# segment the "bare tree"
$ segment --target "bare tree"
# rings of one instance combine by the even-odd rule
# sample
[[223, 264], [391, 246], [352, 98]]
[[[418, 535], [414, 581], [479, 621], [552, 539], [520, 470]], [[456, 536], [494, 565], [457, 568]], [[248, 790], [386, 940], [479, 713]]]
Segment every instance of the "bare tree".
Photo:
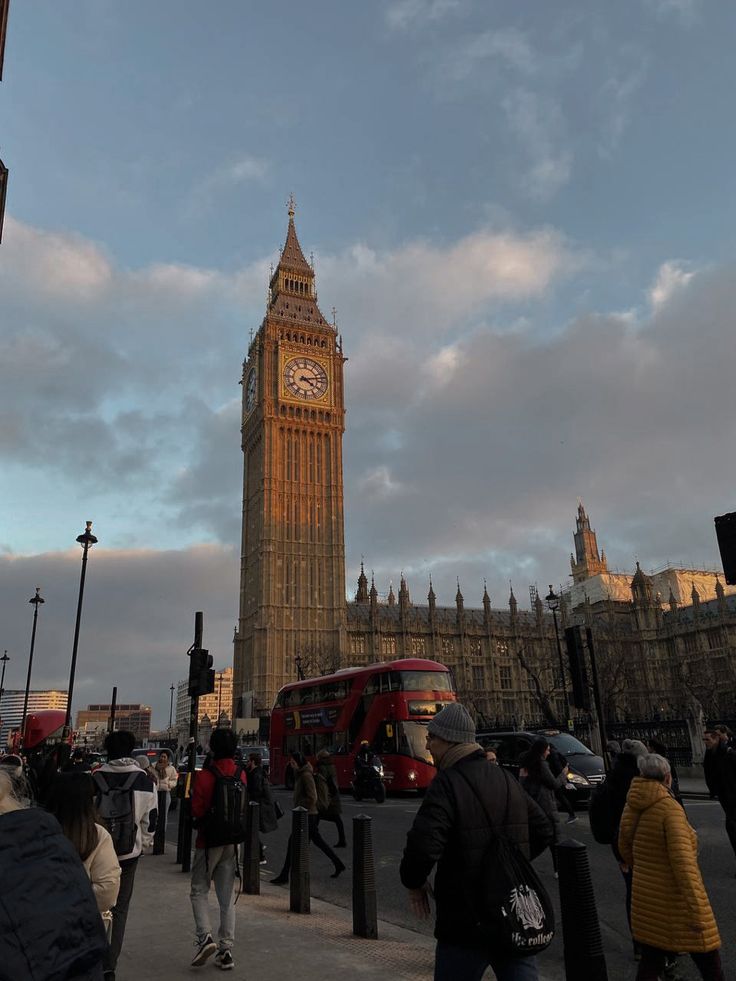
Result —
[[517, 645], [515, 652], [518, 662], [529, 678], [531, 685], [532, 695], [538, 706], [542, 716], [547, 724], [556, 727], [561, 725], [558, 713], [554, 708], [551, 697], [557, 689], [548, 692], [542, 674], [546, 668], [549, 674], [549, 665], [539, 667], [533, 664], [528, 652], [523, 645]]

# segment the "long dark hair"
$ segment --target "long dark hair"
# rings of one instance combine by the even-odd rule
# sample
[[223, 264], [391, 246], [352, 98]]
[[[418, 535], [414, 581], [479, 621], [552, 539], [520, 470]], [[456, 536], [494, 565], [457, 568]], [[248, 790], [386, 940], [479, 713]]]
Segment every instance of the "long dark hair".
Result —
[[300, 769], [304, 767], [306, 763], [306, 759], [302, 753], [298, 751], [294, 751], [290, 753], [290, 757], [296, 762], [298, 768]]
[[52, 782], [46, 801], [46, 807], [58, 820], [66, 837], [71, 841], [82, 861], [86, 860], [97, 845], [98, 835], [95, 819], [96, 815], [94, 804], [94, 783], [89, 773], [83, 772], [58, 773]]
[[545, 752], [550, 744], [544, 737], [537, 737], [534, 741], [529, 749], [520, 759], [521, 766], [526, 768], [530, 772], [538, 772], [544, 757]]

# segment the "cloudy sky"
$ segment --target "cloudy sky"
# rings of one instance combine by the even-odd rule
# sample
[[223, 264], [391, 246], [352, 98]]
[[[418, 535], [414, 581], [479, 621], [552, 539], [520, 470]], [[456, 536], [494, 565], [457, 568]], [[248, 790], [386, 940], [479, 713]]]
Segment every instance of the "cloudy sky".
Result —
[[396, 0], [254, 3], [248, 0], [128, 2], [39, 0], [12, 5], [0, 95], [0, 154], [11, 173], [0, 265], [0, 437], [3, 507], [0, 528], [0, 644], [11, 656], [6, 686], [24, 685], [34, 586], [44, 594], [34, 684], [63, 687], [68, 674], [81, 554], [74, 541], [89, 517], [100, 540], [90, 556], [75, 703], [107, 699], [114, 683], [122, 701], [150, 701], [157, 725], [168, 722], [168, 685], [184, 675], [195, 610], [205, 613], [205, 639], [220, 667], [230, 662], [237, 605], [242, 464], [239, 443], [240, 368], [250, 334], [263, 317], [268, 271], [285, 236], [288, 193], [297, 197], [297, 229], [305, 252], [314, 251], [321, 308], [328, 317], [334, 305], [348, 357], [345, 466], [348, 587], [357, 576], [361, 554], [382, 592], [405, 571], [414, 600], [423, 601], [431, 572], [440, 602], [453, 602], [458, 575], [468, 605], [478, 604], [486, 577], [495, 606], [506, 605], [509, 579], [523, 603], [530, 583], [565, 583], [577, 497], [583, 498], [612, 566], [719, 565], [712, 515], [736, 509], [736, 440], [732, 417], [736, 293], [733, 104], [736, 6], [712, 0], [524, 0]]

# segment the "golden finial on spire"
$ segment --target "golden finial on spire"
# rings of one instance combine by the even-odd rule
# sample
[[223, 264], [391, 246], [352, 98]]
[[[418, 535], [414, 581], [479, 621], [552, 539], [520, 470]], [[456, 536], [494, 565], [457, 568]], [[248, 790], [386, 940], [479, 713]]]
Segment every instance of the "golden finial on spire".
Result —
[[288, 201], [288, 214], [290, 219], [293, 219], [295, 212], [295, 199], [293, 193], [290, 194]]

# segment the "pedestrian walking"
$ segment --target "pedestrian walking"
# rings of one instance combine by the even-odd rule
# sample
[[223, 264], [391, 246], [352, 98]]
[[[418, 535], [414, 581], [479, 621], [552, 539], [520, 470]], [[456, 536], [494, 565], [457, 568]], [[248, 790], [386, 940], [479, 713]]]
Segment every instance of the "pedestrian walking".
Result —
[[[192, 967], [201, 967], [214, 953], [216, 966], [222, 970], [232, 970], [235, 966], [232, 953], [235, 933], [234, 884], [240, 873], [237, 858], [238, 842], [243, 841], [244, 823], [248, 797], [246, 772], [234, 759], [238, 739], [231, 729], [216, 728], [210, 738], [210, 759], [196, 775], [191, 804], [192, 817], [198, 830], [191, 872], [190, 896], [196, 931], [196, 950], [192, 962]], [[220, 913], [217, 943], [212, 937], [208, 892], [213, 881]]]
[[107, 932], [111, 933], [112, 925], [111, 907], [115, 904], [119, 893], [121, 870], [110, 833], [101, 825], [97, 823], [94, 802], [95, 785], [90, 774], [83, 771], [72, 771], [58, 774], [51, 786], [46, 807], [57, 819], [65, 836], [71, 842], [83, 864], [91, 883], [94, 895]]
[[[308, 814], [308, 831], [309, 841], [314, 843], [333, 863], [335, 869], [330, 878], [336, 878], [345, 870], [346, 866], [323, 839], [319, 831], [320, 819], [317, 806], [317, 792], [312, 767], [300, 752], [292, 752], [287, 765], [292, 769], [294, 776], [293, 807], [304, 807]], [[292, 839], [290, 835], [283, 867], [278, 876], [270, 881], [277, 884], [286, 884], [289, 880], [292, 849]]]
[[8, 768], [0, 767], [0, 981], [60, 981], [100, 981], [103, 977], [103, 958], [107, 945], [102, 921], [89, 879], [75, 849], [63, 833], [55, 817], [39, 807], [23, 806], [24, 789]]
[[[475, 723], [461, 703], [450, 703], [427, 724], [427, 746], [439, 771], [427, 790], [408, 835], [400, 870], [401, 883], [408, 889], [411, 908], [419, 918], [430, 918], [430, 897], [434, 894], [436, 909], [435, 981], [479, 981], [489, 964], [499, 981], [537, 981], [536, 957], [513, 957], [489, 941], [479, 922], [479, 895], [486, 884], [502, 871], [484, 868], [484, 859], [498, 831], [516, 845], [527, 859], [541, 853], [552, 840], [552, 828], [545, 813], [500, 766], [488, 766], [483, 748], [475, 742]], [[436, 863], [433, 894], [428, 879]]]
[[68, 762], [62, 767], [62, 772], [85, 772], [89, 773], [92, 769], [84, 750], [76, 747], [73, 751]]
[[719, 951], [721, 944], [717, 927], [697, 862], [697, 837], [683, 810], [671, 792], [671, 772], [669, 762], [658, 754], [647, 754], [638, 758], [639, 776], [633, 778], [621, 820], [618, 845], [623, 861], [633, 872], [631, 922], [634, 938], [641, 946], [641, 958], [636, 981], [657, 981], [669, 960], [678, 952], [688, 952], [705, 981], [725, 981]]
[[[594, 789], [589, 809], [591, 829], [595, 838], [599, 843], [610, 844], [624, 881], [626, 893], [625, 900], [627, 919], [631, 929], [631, 906], [632, 874], [629, 864], [624, 861], [618, 849], [619, 828], [628, 793], [632, 782], [639, 774], [638, 759], [646, 755], [646, 747], [640, 740], [624, 739], [612, 768], [603, 784]], [[634, 955], [637, 960], [640, 955], [639, 946], [634, 938]]]
[[115, 904], [112, 908], [112, 930], [109, 947], [104, 959], [105, 981], [114, 981], [117, 962], [123, 944], [128, 912], [132, 896], [138, 862], [143, 850], [151, 846], [157, 819], [157, 796], [153, 782], [132, 757], [135, 744], [134, 733], [124, 730], [109, 732], [105, 740], [108, 762], [99, 767], [92, 775], [95, 786], [95, 801], [100, 823], [111, 833], [113, 844], [121, 869], [119, 893]]
[[704, 777], [711, 796], [718, 799], [725, 814], [725, 827], [732, 849], [736, 855], [736, 754], [729, 746], [729, 732], [724, 726], [705, 729], [704, 736], [706, 750], [703, 762]]
[[[249, 753], [247, 765], [247, 780], [249, 800], [259, 803], [259, 832], [264, 835], [276, 830], [278, 825], [273, 798], [268, 777], [263, 768], [261, 754], [256, 751]], [[265, 852], [266, 848], [259, 837], [259, 856], [260, 864], [266, 864]]]
[[[554, 746], [550, 744], [550, 752], [547, 761], [552, 775], [556, 777], [568, 770], [568, 762], [566, 757], [558, 750]], [[558, 805], [561, 805], [568, 815], [567, 823], [574, 823], [577, 819], [573, 804], [566, 791], [564, 783], [557, 788], [555, 794]]]
[[164, 749], [159, 755], [156, 765], [153, 769], [156, 777], [157, 793], [157, 821], [153, 845], [153, 855], [165, 854], [165, 836], [172, 791], [177, 787], [178, 777], [176, 769], [172, 764], [169, 752]]
[[559, 824], [556, 792], [567, 780], [567, 766], [556, 775], [552, 773], [548, 761], [552, 749], [546, 738], [540, 737], [533, 742], [531, 747], [521, 758], [520, 784], [529, 795], [538, 804], [549, 820], [552, 831], [552, 840], [550, 844], [555, 878], [557, 878], [557, 853], [556, 846], [559, 839]]
[[321, 821], [326, 821], [335, 824], [338, 835], [338, 841], [334, 847], [344, 849], [347, 845], [344, 824], [342, 818], [342, 806], [335, 767], [331, 760], [331, 755], [327, 749], [322, 749], [317, 755], [317, 762], [314, 775], [318, 799], [318, 812]]

